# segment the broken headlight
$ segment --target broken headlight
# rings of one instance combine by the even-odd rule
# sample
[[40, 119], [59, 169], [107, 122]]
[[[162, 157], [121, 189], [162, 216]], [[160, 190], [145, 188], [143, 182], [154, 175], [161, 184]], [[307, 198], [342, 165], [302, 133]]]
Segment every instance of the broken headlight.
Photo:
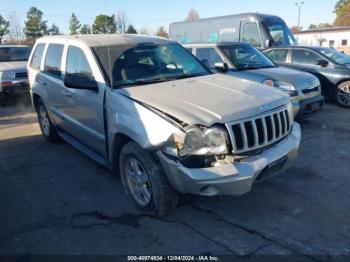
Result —
[[227, 141], [226, 136], [226, 132], [220, 128], [216, 127], [209, 128], [199, 127], [190, 127], [186, 132], [185, 137], [183, 143], [177, 142], [176, 144], [178, 151], [179, 157], [206, 155], [223, 155], [228, 153]]

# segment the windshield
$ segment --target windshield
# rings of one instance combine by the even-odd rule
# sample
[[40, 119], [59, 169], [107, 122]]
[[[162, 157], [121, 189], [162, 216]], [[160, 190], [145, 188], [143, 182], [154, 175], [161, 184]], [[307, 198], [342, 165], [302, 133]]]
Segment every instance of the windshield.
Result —
[[235, 66], [239, 70], [245, 70], [258, 69], [275, 67], [272, 61], [264, 55], [264, 54], [254, 47], [250, 45], [235, 46], [221, 46], [220, 48], [231, 61]]
[[342, 65], [350, 64], [350, 56], [344, 54], [340, 52], [335, 49], [331, 48], [322, 48], [318, 51], [336, 63]]
[[[112, 69], [110, 73], [113, 87], [118, 87], [134, 85], [142, 85], [160, 82], [205, 75], [209, 75], [209, 71], [195, 58], [185, 49], [181, 46], [177, 44], [143, 44], [133, 48], [128, 49], [122, 53], [119, 57], [111, 61]], [[112, 55], [109, 55], [109, 59], [111, 59]]]
[[272, 40], [272, 46], [295, 45], [298, 44], [294, 36], [284, 22], [280, 22], [264, 21], [263, 24], [266, 30], [266, 31], [270, 36]]
[[31, 48], [27, 47], [0, 47], [0, 62], [5, 62], [22, 61], [26, 61], [30, 58], [29, 57], [31, 51]]

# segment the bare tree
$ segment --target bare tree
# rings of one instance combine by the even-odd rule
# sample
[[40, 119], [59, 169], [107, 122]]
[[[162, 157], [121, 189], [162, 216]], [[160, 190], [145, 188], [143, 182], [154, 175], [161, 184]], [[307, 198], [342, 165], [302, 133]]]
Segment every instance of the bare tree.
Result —
[[168, 32], [166, 30], [162, 25], [158, 30], [156, 34], [161, 37], [168, 38], [169, 36]]
[[187, 15], [186, 21], [192, 21], [196, 20], [200, 18], [198, 13], [196, 9], [195, 8], [191, 8], [189, 12], [188, 13], [188, 17]]
[[7, 16], [7, 21], [8, 19], [10, 25], [9, 28], [9, 40], [13, 41], [14, 40], [19, 40], [17, 41], [23, 40], [24, 36], [23, 33], [23, 29], [20, 22], [20, 19], [16, 12], [12, 11], [8, 17]]
[[117, 33], [123, 34], [127, 31], [128, 23], [128, 19], [126, 13], [123, 11], [119, 11], [118, 13], [117, 11], [116, 19]]

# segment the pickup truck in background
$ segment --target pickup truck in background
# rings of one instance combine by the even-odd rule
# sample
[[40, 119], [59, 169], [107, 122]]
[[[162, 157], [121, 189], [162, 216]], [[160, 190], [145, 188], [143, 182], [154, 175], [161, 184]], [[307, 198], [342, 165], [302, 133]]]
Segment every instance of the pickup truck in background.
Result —
[[132, 35], [80, 35], [76, 36], [51, 36], [38, 39], [33, 49], [28, 65], [29, 78], [33, 102], [43, 135], [48, 141], [57, 142], [62, 139], [99, 163], [119, 173], [126, 193], [133, 203], [144, 212], [159, 216], [166, 214], [177, 206], [179, 194], [195, 194], [205, 196], [230, 195], [238, 196], [249, 192], [256, 181], [279, 173], [290, 165], [297, 155], [301, 139], [300, 127], [293, 119], [292, 107], [287, 94], [260, 84], [220, 74], [213, 74], [183, 47], [175, 42], [161, 38]]
[[30, 46], [10, 45], [0, 45], [0, 106], [6, 103], [7, 97], [11, 95], [15, 95], [25, 93], [29, 93], [29, 87], [27, 73], [27, 63], [31, 50]]

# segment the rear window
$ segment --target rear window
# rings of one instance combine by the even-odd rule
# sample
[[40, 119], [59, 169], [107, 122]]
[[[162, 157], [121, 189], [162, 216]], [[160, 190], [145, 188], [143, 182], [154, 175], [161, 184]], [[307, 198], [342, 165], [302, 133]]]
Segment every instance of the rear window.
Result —
[[31, 53], [31, 48], [29, 47], [0, 47], [0, 62], [7, 62], [22, 61], [26, 61], [29, 59], [30, 51]]
[[35, 49], [30, 65], [31, 68], [35, 69], [40, 70], [41, 63], [44, 49], [45, 48], [45, 44], [38, 44]]
[[60, 78], [61, 76], [61, 60], [64, 46], [60, 44], [50, 44], [47, 52], [44, 67], [44, 72], [45, 72], [52, 76]]

